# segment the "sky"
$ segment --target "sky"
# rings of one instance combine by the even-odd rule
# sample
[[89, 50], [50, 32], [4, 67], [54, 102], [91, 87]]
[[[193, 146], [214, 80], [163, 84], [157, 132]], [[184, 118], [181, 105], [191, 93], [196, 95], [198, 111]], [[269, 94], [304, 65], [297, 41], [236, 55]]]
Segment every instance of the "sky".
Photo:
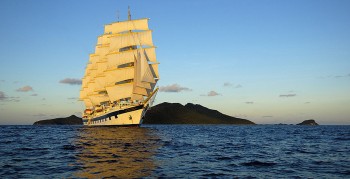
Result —
[[117, 0], [62, 0], [58, 1], [36, 0], [0, 0], [0, 37], [0, 125], [31, 124], [37, 120], [68, 116], [74, 114], [79, 116], [85, 105], [78, 100], [81, 80], [90, 54], [94, 52], [98, 36], [102, 34], [104, 25], [118, 20], [118, 11], [120, 20], [127, 20], [127, 9], [130, 4], [132, 19], [150, 18], [149, 26], [153, 31], [153, 41], [157, 48], [156, 52], [159, 65], [160, 80], [158, 84], [160, 88], [155, 103], [169, 102], [182, 104], [191, 103], [199, 104], [232, 116], [248, 119], [258, 124], [271, 124], [280, 123], [295, 124], [308, 119], [315, 119], [318, 123], [326, 125], [350, 125], [350, 1], [346, 0], [210, 0], [143, 0], [131, 0], [127, 1]]

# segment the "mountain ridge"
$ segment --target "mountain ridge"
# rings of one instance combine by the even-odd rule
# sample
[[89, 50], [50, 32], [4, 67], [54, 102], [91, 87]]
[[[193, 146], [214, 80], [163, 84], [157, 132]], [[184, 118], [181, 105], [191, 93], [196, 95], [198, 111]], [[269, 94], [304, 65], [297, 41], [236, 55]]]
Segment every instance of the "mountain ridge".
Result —
[[63, 118], [48, 119], [44, 120], [40, 120], [33, 123], [33, 125], [82, 125], [83, 123], [81, 118], [74, 115], [71, 115], [71, 116]]
[[251, 124], [256, 124], [248, 120], [234, 117], [223, 114], [216, 110], [208, 108], [198, 104], [187, 103], [185, 106], [179, 103], [171, 103], [165, 102], [152, 107], [146, 114], [143, 123], [146, 124], [246, 124], [244, 125]]

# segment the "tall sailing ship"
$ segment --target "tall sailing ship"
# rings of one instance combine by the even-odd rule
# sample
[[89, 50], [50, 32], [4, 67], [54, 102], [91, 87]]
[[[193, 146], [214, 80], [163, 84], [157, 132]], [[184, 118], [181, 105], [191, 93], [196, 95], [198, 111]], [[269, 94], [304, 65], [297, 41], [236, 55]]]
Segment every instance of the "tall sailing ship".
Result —
[[152, 41], [152, 32], [148, 27], [148, 18], [131, 20], [130, 9], [128, 12], [128, 20], [115, 22], [104, 26], [104, 34], [98, 37], [94, 53], [90, 55], [89, 61], [86, 67], [85, 73], [82, 79], [82, 87], [80, 93], [80, 98], [84, 103], [86, 107], [83, 113], [83, 121], [84, 125], [94, 126], [107, 125], [141, 125], [143, 117], [153, 102], [159, 88], [154, 89], [159, 78], [158, 67], [158, 62], [156, 58], [155, 47]]

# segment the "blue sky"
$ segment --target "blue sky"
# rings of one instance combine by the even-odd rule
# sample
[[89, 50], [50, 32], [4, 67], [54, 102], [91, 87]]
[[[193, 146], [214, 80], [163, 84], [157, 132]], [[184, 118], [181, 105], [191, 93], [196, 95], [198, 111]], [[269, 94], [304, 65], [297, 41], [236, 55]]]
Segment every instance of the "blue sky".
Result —
[[98, 36], [103, 33], [103, 25], [116, 21], [118, 10], [122, 21], [127, 18], [127, 6], [131, 6], [132, 18], [150, 18], [150, 27], [153, 31], [153, 40], [157, 48], [161, 79], [159, 85], [163, 90], [157, 94], [156, 103], [166, 102], [197, 103], [232, 116], [245, 118], [260, 124], [279, 123], [297, 123], [307, 119], [313, 119], [322, 124], [350, 124], [350, 1], [330, 0], [292, 0], [288, 1], [268, 0], [255, 1], [249, 0], [225, 0], [129, 1], [86, 1], [2, 0], [0, 4], [1, 39], [0, 44], [0, 124], [32, 124], [35, 120], [79, 114], [85, 106], [77, 100], [81, 86], [59, 82], [67, 78], [80, 79], [83, 75], [89, 53], [93, 52]]

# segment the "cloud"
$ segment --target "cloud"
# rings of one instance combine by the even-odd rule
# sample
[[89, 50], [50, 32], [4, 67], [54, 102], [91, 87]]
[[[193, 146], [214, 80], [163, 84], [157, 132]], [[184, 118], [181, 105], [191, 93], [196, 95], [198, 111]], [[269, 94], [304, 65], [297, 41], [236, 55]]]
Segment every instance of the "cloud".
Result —
[[0, 82], [7, 82], [4, 80], [0, 80]]
[[295, 94], [283, 94], [279, 95], [279, 97], [295, 97], [297, 95]]
[[209, 96], [209, 97], [221, 95], [221, 94], [214, 91], [211, 91], [207, 93], [207, 95], [202, 94], [204, 95], [199, 95], [202, 96]]
[[343, 78], [350, 77], [350, 74], [346, 74], [348, 75], [337, 75], [333, 77], [335, 78]]
[[46, 98], [42, 98], [42, 100], [46, 100]]
[[0, 101], [7, 99], [6, 98], [6, 96], [4, 92], [0, 91]]
[[20, 97], [10, 97], [6, 96], [4, 92], [0, 91], [0, 101], [9, 102], [20, 102]]
[[20, 102], [20, 97], [7, 97], [7, 100], [10, 102]]
[[36, 113], [38, 114], [34, 114], [31, 116], [40, 117], [44, 117], [48, 115], [41, 113]]
[[20, 100], [15, 98], [13, 98], [9, 101], [12, 102], [20, 102]]
[[181, 87], [180, 85], [176, 84], [171, 84], [173, 85], [164, 86], [160, 87], [159, 91], [162, 92], [175, 92], [188, 91], [192, 91], [192, 90], [186, 87]]
[[350, 74], [346, 74], [342, 75], [334, 75], [322, 76], [318, 78], [324, 79], [328, 79], [333, 78], [338, 79], [343, 78], [350, 77]]
[[220, 94], [214, 91], [210, 91], [209, 93], [208, 91], [208, 96], [215, 96], [220, 95]]
[[33, 88], [32, 87], [27, 85], [28, 86], [25, 86], [16, 90], [18, 92], [26, 92], [33, 91]]
[[232, 87], [233, 86], [235, 88], [240, 88], [243, 86], [239, 84], [237, 85], [233, 85], [233, 84], [229, 82], [226, 82], [222, 85], [225, 87]]
[[310, 104], [312, 102], [306, 102], [303, 104]]
[[253, 104], [255, 103], [251, 101], [249, 102], [245, 102], [245, 104]]
[[76, 97], [71, 97], [66, 99], [70, 100], [78, 100], [78, 98]]
[[272, 118], [274, 116], [261, 116], [264, 118]]
[[38, 96], [38, 94], [33, 94], [30, 96]]
[[59, 81], [59, 83], [73, 85], [81, 85], [82, 84], [82, 80], [80, 79], [66, 78], [64, 79]]
[[223, 85], [223, 86], [228, 87], [232, 86], [234, 84], [227, 82], [226, 81]]

